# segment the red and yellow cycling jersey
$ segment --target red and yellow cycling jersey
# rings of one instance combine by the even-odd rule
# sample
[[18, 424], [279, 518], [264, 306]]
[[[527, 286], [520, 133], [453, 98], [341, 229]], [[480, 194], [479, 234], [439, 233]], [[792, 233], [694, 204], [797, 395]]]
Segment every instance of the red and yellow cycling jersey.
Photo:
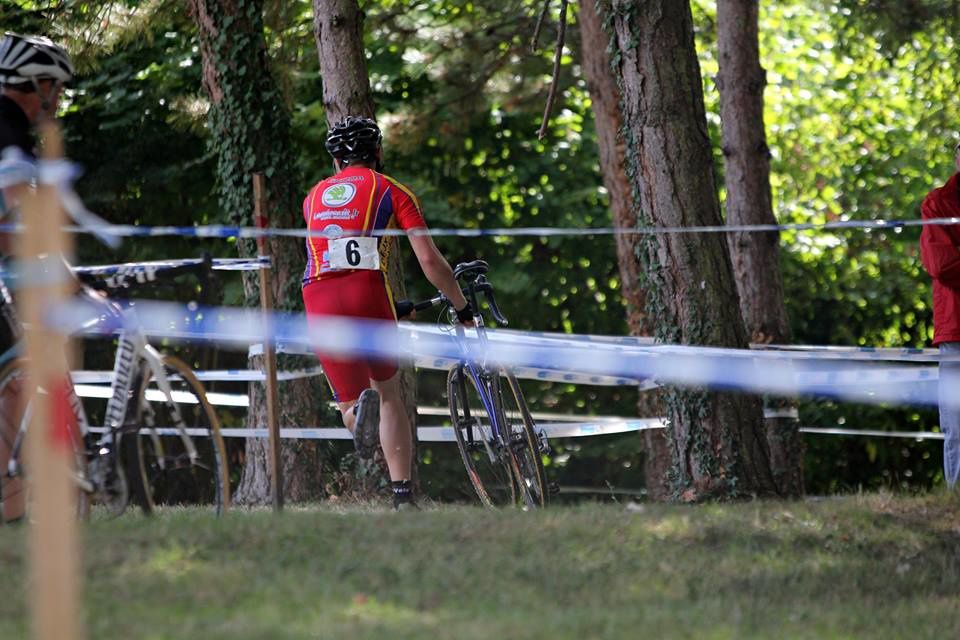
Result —
[[[306, 242], [307, 262], [303, 278], [303, 285], [333, 276], [363, 269], [378, 268], [369, 266], [376, 263], [376, 257], [358, 254], [357, 242], [345, 247], [348, 256], [331, 255], [332, 249], [346, 246], [340, 240], [347, 238], [370, 238], [374, 231], [395, 228], [406, 230], [426, 227], [419, 200], [409, 189], [392, 178], [368, 168], [348, 167], [335, 175], [320, 182], [311, 189], [303, 204], [303, 215], [309, 232]], [[364, 241], [359, 247], [359, 251], [376, 252], [379, 257], [379, 269], [385, 273], [393, 240], [387, 236]], [[364, 265], [350, 269], [351, 264]]]

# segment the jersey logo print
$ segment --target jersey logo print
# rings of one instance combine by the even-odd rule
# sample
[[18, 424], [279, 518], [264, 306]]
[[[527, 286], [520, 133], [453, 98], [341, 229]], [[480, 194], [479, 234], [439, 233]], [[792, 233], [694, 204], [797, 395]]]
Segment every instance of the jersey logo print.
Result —
[[330, 207], [340, 207], [350, 202], [356, 194], [357, 190], [353, 184], [349, 183], [339, 183], [327, 187], [322, 193], [321, 200], [324, 205]]

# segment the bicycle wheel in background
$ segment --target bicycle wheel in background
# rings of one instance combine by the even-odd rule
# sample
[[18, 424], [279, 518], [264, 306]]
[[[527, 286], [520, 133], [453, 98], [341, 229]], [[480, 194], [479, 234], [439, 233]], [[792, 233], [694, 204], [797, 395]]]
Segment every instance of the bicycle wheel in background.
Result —
[[540, 439], [536, 431], [533, 420], [523, 396], [518, 382], [512, 372], [505, 370], [509, 391], [501, 388], [502, 405], [510, 441], [511, 453], [514, 465], [513, 469], [518, 481], [520, 497], [527, 508], [536, 508], [545, 507], [548, 501], [548, 487], [541, 454]]
[[[465, 372], [463, 368], [459, 367], [450, 370], [447, 387], [451, 418], [456, 441], [471, 484], [483, 504], [490, 507], [509, 506], [516, 502], [516, 489], [511, 470], [510, 455], [494, 437], [490, 415], [482, 400], [474, 379]], [[495, 413], [501, 409], [494, 408]]]
[[[20, 444], [15, 442], [28, 406], [30, 388], [27, 383], [26, 372], [26, 360], [16, 359], [5, 364], [0, 371], [0, 444], [8, 455]], [[82, 520], [88, 518], [90, 505], [89, 493], [81, 487], [89, 485], [87, 470], [87, 450], [83, 436], [74, 424], [70, 430], [73, 458], [73, 475], [77, 517]], [[21, 445], [17, 455], [17, 477], [10, 477], [7, 464], [0, 471], [0, 505], [6, 506], [5, 501], [17, 501], [25, 511], [29, 509], [28, 481], [25, 470], [23, 449]], [[0, 511], [0, 522], [3, 522], [3, 511]]]
[[[205, 394], [204, 389], [191, 370], [183, 361], [171, 356], [163, 356], [162, 362], [172, 393], [171, 403], [147, 366], [138, 388], [136, 418], [137, 432], [124, 437], [123, 453], [130, 480], [132, 499], [148, 514], [161, 505], [203, 505], [212, 507], [218, 516], [226, 510], [230, 502], [230, 486], [224, 445], [217, 417]], [[196, 453], [192, 460], [188, 444], [177, 430], [176, 411], [180, 415]]]

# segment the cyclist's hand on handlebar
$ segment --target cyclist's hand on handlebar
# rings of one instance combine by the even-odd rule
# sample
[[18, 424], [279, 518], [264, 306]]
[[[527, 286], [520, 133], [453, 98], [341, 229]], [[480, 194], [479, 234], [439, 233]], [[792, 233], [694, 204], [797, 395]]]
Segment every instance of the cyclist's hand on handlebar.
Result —
[[458, 310], [454, 309], [458, 322], [466, 327], [474, 327], [473, 311], [472, 307], [468, 301], [465, 306]]
[[395, 311], [398, 320], [412, 319], [416, 317], [416, 310], [414, 304], [408, 300], [400, 300], [395, 303]]

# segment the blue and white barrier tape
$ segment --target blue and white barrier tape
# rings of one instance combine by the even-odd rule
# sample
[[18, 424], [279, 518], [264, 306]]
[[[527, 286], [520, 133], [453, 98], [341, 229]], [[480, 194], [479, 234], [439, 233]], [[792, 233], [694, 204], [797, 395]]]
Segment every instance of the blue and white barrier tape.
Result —
[[[935, 383], [901, 383], [904, 376], [921, 375], [916, 367], [865, 362], [859, 366], [876, 387], [835, 384], [829, 376], [850, 375], [852, 364], [796, 357], [791, 353], [676, 346], [637, 349], [614, 345], [584, 344], [534, 344], [506, 337], [481, 344], [473, 330], [467, 330], [468, 339], [460, 342], [442, 333], [416, 332], [414, 340], [409, 333], [398, 331], [395, 324], [340, 318], [319, 318], [309, 322], [301, 315], [274, 314], [267, 322], [260, 311], [230, 308], [187, 308], [169, 303], [137, 302], [139, 325], [150, 335], [174, 339], [208, 341], [243, 349], [266, 338], [287, 343], [307, 344], [332, 355], [408, 359], [411, 355], [439, 359], [469, 359], [498, 365], [574, 372], [589, 376], [609, 376], [637, 380], [654, 380], [661, 384], [731, 390], [774, 395], [813, 395], [851, 402], [878, 404], [907, 404], [935, 406], [939, 400]], [[94, 317], [100, 320], [97, 327], [88, 327], [85, 331], [111, 334], [129, 320], [111, 316], [101, 316], [96, 306], [78, 302], [61, 306], [48, 317], [54, 326], [68, 332]], [[800, 380], [798, 374], [819, 374], [822, 379]], [[943, 403], [960, 405], [960, 395]]]
[[[387, 229], [375, 231], [376, 236], [430, 235], [436, 237], [498, 238], [507, 237], [574, 237], [624, 235], [668, 235], [699, 233], [734, 233], [757, 232], [862, 230], [868, 233], [875, 230], [891, 230], [899, 234], [904, 228], [928, 226], [948, 226], [960, 224], [960, 218], [942, 218], [929, 220], [912, 219], [906, 220], [852, 220], [817, 223], [799, 223], [740, 225], [709, 225], [682, 227], [640, 227], [632, 228], [610, 227], [574, 228], [542, 227], [507, 227], [483, 229], [461, 228], [442, 228], [406, 231], [398, 229]], [[95, 234], [120, 237], [184, 237], [234, 239], [251, 239], [265, 237], [288, 237], [305, 239], [309, 236], [307, 230], [302, 228], [264, 228], [234, 225], [181, 226], [143, 226], [106, 224], [99, 227]], [[70, 226], [67, 231], [77, 233], [94, 233], [90, 228]], [[0, 225], [0, 231], [17, 231], [16, 226]]]
[[[71, 266], [74, 273], [99, 277], [115, 276], [119, 275], [129, 277], [141, 277], [140, 281], [153, 281], [160, 272], [186, 267], [203, 265], [206, 261], [200, 258], [184, 259], [84, 266]], [[260, 256], [256, 258], [214, 258], [210, 260], [212, 270], [235, 271], [244, 271], [268, 269], [272, 266], [272, 259], [267, 256]]]
[[[242, 369], [238, 370], [224, 369], [216, 370], [195, 371], [194, 373], [198, 380], [205, 382], [215, 381], [226, 382], [265, 382], [266, 376], [264, 372], [256, 369]], [[94, 371], [81, 370], [70, 373], [74, 384], [103, 385], [112, 384], [115, 376], [114, 371], [110, 370]], [[278, 371], [277, 376], [279, 381], [287, 381], [324, 375], [321, 366], [315, 366], [306, 368], [283, 371]]]
[[[67, 227], [69, 232], [94, 234], [103, 242], [113, 247], [118, 246], [120, 237], [155, 237], [168, 236], [212, 238], [308, 237], [306, 229], [286, 229], [225, 225], [193, 226], [159, 226], [149, 227], [111, 224], [87, 210], [72, 188], [72, 183], [80, 173], [78, 166], [66, 160], [33, 160], [14, 147], [4, 149], [0, 163], [0, 189], [15, 184], [34, 182], [56, 185], [65, 208], [79, 225]], [[502, 237], [521, 236], [554, 237], [560, 236], [575, 237], [610, 235], [644, 235], [799, 231], [874, 230], [893, 230], [896, 234], [908, 227], [928, 225], [960, 225], [960, 218], [943, 218], [932, 220], [845, 220], [814, 223], [761, 224], [749, 225], [710, 225], [679, 227], [645, 227], [627, 228], [613, 227], [579, 228], [535, 227], [520, 228], [415, 230], [408, 233], [441, 236], [474, 237]], [[409, 235], [405, 230], [385, 229], [373, 233], [380, 236], [394, 236]], [[0, 232], [20, 231], [19, 225], [0, 225]]]
[[[93, 234], [101, 242], [112, 248], [117, 248], [121, 243], [121, 236], [106, 231], [111, 225], [101, 218], [88, 210], [72, 188], [72, 183], [80, 173], [80, 166], [63, 159], [47, 159], [33, 160], [17, 147], [11, 146], [2, 150], [0, 157], [0, 190], [16, 185], [36, 183], [55, 186], [64, 209], [79, 226], [67, 228], [71, 231]], [[19, 230], [21, 225], [2, 225]]]
[[[908, 347], [876, 347], [752, 344], [749, 348], [759, 351], [784, 351], [793, 353], [798, 359], [806, 354], [815, 359], [866, 360], [908, 361], [919, 362], [936, 362], [946, 358], [942, 358], [937, 349], [928, 349]], [[588, 342], [643, 348], [654, 348], [668, 346], [656, 342], [653, 337], [629, 336], [575, 335], [552, 332], [523, 331], [519, 332], [507, 329], [498, 329], [497, 332], [505, 335], [522, 334], [528, 340], [540, 338], [551, 340], [570, 341], [579, 343]]]
[[[638, 380], [615, 376], [595, 375], [586, 375], [575, 371], [551, 370], [533, 367], [514, 367], [510, 369], [517, 379], [539, 380], [549, 382], [557, 382], [582, 385], [609, 386], [633, 386], [641, 390], [650, 390], [660, 386], [651, 379]], [[457, 359], [420, 356], [414, 355], [409, 359], [416, 368], [443, 371], [448, 371], [459, 363]], [[299, 344], [279, 343], [276, 347], [276, 353], [314, 357], [315, 353], [309, 346]], [[248, 357], [260, 356], [263, 352], [263, 343], [255, 343], [248, 349]], [[410, 323], [400, 323], [401, 329], [414, 334], [423, 326]]]

